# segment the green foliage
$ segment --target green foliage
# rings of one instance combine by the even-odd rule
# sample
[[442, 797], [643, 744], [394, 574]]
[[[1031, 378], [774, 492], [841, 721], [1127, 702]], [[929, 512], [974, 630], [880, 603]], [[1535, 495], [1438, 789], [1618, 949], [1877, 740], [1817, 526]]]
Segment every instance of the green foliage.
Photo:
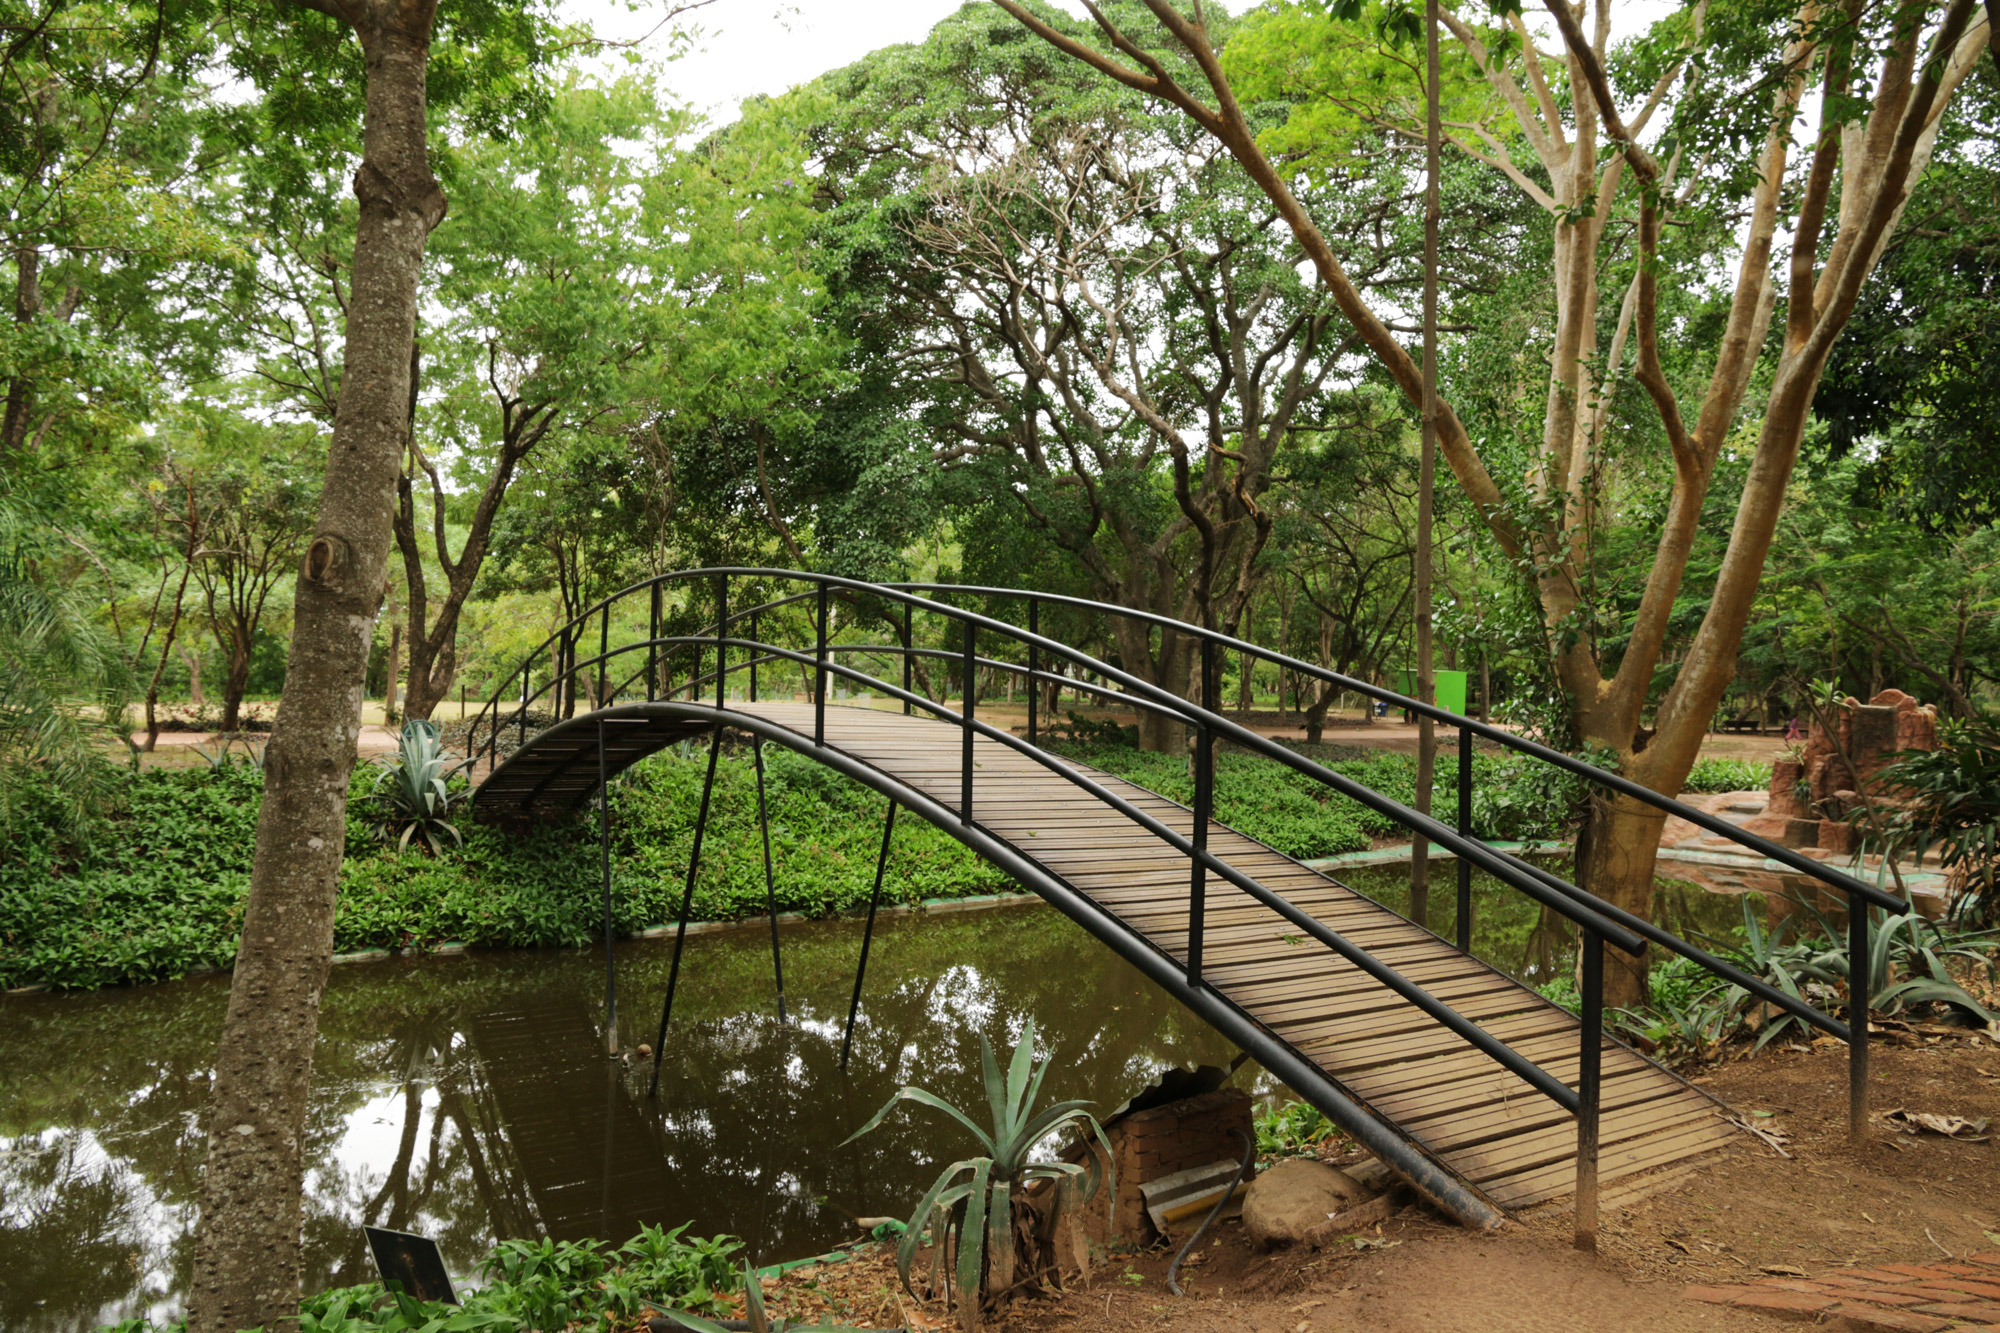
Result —
[[1696, 761], [1683, 785], [1684, 791], [1704, 793], [1763, 790], [1770, 784], [1770, 764], [1751, 761], [1722, 758], [1708, 758]]
[[[1674, 1058], [1713, 1058], [1733, 1037], [1754, 1037], [1753, 1052], [1782, 1034], [1811, 1035], [1803, 1021], [1722, 980], [1694, 961], [1676, 956], [1655, 964], [1650, 971], [1648, 1004], [1636, 1009], [1619, 1009], [1607, 1015], [1609, 1025]], [[1997, 1017], [1962, 985], [1952, 968], [1996, 975], [1995, 942], [2000, 933], [1930, 923], [1914, 913], [1890, 917], [1877, 912], [1871, 933], [1869, 1010], [1893, 1015], [1934, 1007], [1983, 1024]], [[1838, 1010], [1849, 994], [1850, 954], [1844, 934], [1807, 903], [1772, 931], [1765, 930], [1751, 897], [1742, 898], [1742, 939], [1720, 950], [1729, 960], [1786, 994], [1828, 1012]], [[1580, 1003], [1574, 978], [1564, 977], [1538, 988], [1542, 995], [1574, 1012]], [[1787, 941], [1795, 922], [1817, 930], [1812, 936]]]
[[[248, 883], [263, 774], [247, 763], [213, 769], [153, 770], [120, 778], [120, 813], [96, 850], [77, 847], [57, 801], [43, 793], [26, 806], [16, 837], [0, 846], [0, 987], [37, 983], [82, 988], [160, 979], [231, 965]], [[367, 769], [353, 779], [335, 934], [336, 950], [423, 949], [448, 941], [502, 947], [581, 946], [601, 929], [595, 820], [513, 835], [470, 820], [462, 825], [463, 845], [444, 845], [435, 856], [381, 846], [376, 830], [385, 813]], [[772, 749], [766, 757], [779, 909], [820, 916], [861, 908], [869, 901], [884, 809], [879, 798], [803, 758]], [[679, 906], [706, 755], [657, 754], [613, 784], [614, 921], [623, 935], [673, 920]], [[698, 921], [760, 916], [766, 905], [750, 755], [730, 753], [722, 757], [692, 913]], [[905, 903], [1007, 892], [1012, 882], [943, 833], [911, 819], [897, 824], [884, 900]]]
[[1940, 720], [1936, 750], [1906, 752], [1880, 774], [1880, 781], [1904, 797], [1878, 836], [1863, 810], [1849, 817], [1860, 833], [1859, 853], [1878, 852], [1898, 860], [1912, 856], [1918, 865], [1935, 849], [1940, 865], [1962, 879], [1964, 885], [1953, 911], [1958, 920], [2000, 925], [2000, 892], [1996, 892], [1996, 869], [2000, 869], [2000, 720], [1983, 717], [1967, 721]]
[[[719, 1297], [742, 1288], [749, 1270], [737, 1271], [731, 1258], [743, 1245], [732, 1237], [687, 1238], [687, 1224], [671, 1229], [645, 1225], [636, 1237], [615, 1248], [599, 1241], [505, 1240], [495, 1247], [481, 1267], [486, 1284], [464, 1295], [462, 1306], [419, 1300], [377, 1282], [320, 1292], [300, 1302], [299, 1333], [562, 1333], [567, 1330], [638, 1322], [663, 1310], [714, 1312]], [[99, 1333], [151, 1333], [151, 1325], [141, 1318], [113, 1326]], [[180, 1333], [182, 1324], [168, 1324], [158, 1333]]]
[[1256, 1115], [1254, 1125], [1258, 1158], [1316, 1155], [1321, 1144], [1339, 1135], [1340, 1131], [1319, 1109], [1304, 1102], [1294, 1101], [1262, 1110]]
[[463, 846], [463, 838], [458, 829], [446, 819], [456, 798], [449, 781], [465, 763], [453, 764], [443, 748], [438, 727], [425, 719], [410, 719], [401, 728], [397, 757], [380, 763], [373, 794], [386, 802], [387, 811], [377, 830], [383, 841], [394, 841], [399, 852], [407, 850], [414, 836], [433, 856], [443, 851], [443, 837], [448, 835], [454, 846]]
[[[1047, 1215], [1050, 1222], [1094, 1198], [1104, 1171], [1111, 1168], [1112, 1152], [1101, 1126], [1082, 1101], [1061, 1101], [1038, 1113], [1034, 1107], [1051, 1061], [1034, 1064], [1034, 1024], [1027, 1021], [1003, 1077], [988, 1039], [981, 1034], [983, 1080], [989, 1103], [990, 1122], [985, 1127], [935, 1094], [910, 1085], [902, 1088], [863, 1126], [847, 1139], [848, 1143], [877, 1128], [905, 1100], [944, 1112], [971, 1133], [984, 1153], [947, 1165], [916, 1205], [897, 1248], [898, 1273], [906, 1290], [911, 1290], [910, 1269], [926, 1226], [934, 1227], [933, 1271], [955, 1235], [956, 1273], [947, 1275], [961, 1303], [981, 1301], [998, 1264], [1013, 1273], [1012, 1257], [993, 1253], [1016, 1245], [1015, 1209], [1025, 1186], [1046, 1181], [1051, 1194]], [[1083, 1165], [1066, 1162], [1032, 1163], [1033, 1150], [1056, 1132], [1069, 1127], [1094, 1136], [1104, 1155], [1087, 1154]], [[1115, 1175], [1108, 1186], [1115, 1197]]]
[[[1216, 758], [1214, 802], [1216, 819], [1293, 857], [1311, 859], [1368, 849], [1372, 839], [1408, 836], [1403, 825], [1263, 756], [1224, 750]], [[1568, 835], [1581, 819], [1581, 781], [1522, 755], [1474, 753], [1473, 828], [1479, 838], [1501, 841], [1554, 840]], [[1195, 793], [1186, 757], [1099, 744], [1050, 747], [1187, 805]], [[1416, 763], [1413, 755], [1345, 747], [1297, 745], [1301, 753], [1369, 789], [1409, 806], [1415, 801]], [[1445, 802], [1457, 788], [1456, 756], [1440, 757], [1433, 801]]]
[[127, 672], [116, 644], [93, 622], [83, 601], [55, 563], [61, 536], [41, 531], [0, 491], [0, 839], [9, 835], [19, 819], [58, 814], [80, 832], [95, 826], [115, 794], [117, 773], [101, 752], [122, 718]]

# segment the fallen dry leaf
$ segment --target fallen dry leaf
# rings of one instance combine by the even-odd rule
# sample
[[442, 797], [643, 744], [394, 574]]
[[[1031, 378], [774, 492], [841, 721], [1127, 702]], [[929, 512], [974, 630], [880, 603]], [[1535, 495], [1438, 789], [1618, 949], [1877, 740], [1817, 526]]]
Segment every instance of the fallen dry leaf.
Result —
[[1906, 1134], [1932, 1133], [1966, 1142], [1985, 1142], [1989, 1121], [1985, 1118], [1970, 1120], [1961, 1116], [1912, 1111], [1901, 1108], [1884, 1113], [1882, 1120], [1891, 1128]]

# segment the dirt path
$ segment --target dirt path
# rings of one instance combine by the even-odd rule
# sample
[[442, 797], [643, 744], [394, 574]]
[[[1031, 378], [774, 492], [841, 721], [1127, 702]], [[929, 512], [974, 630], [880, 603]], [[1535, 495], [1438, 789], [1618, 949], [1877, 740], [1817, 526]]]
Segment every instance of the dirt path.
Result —
[[[1752, 1143], [1706, 1160], [1635, 1205], [1604, 1217], [1599, 1256], [1580, 1255], [1570, 1246], [1571, 1220], [1561, 1206], [1530, 1212], [1499, 1233], [1478, 1236], [1410, 1208], [1377, 1229], [1323, 1249], [1256, 1253], [1235, 1223], [1225, 1223], [1183, 1274], [1186, 1298], [1167, 1292], [1167, 1252], [1107, 1255], [1086, 1284], [1058, 1298], [1019, 1304], [1003, 1327], [1015, 1333], [1126, 1333], [1167, 1328], [1192, 1333], [1655, 1333], [1776, 1329], [1796, 1322], [1683, 1297], [1686, 1287], [1751, 1283], [1772, 1271], [1816, 1277], [1898, 1263], [1926, 1264], [2000, 1248], [2000, 1155], [1994, 1143], [1901, 1135], [1879, 1127], [1862, 1150], [1846, 1142], [1844, 1047], [1772, 1052], [1705, 1073], [1697, 1081], [1776, 1137], [1789, 1157]], [[2000, 1118], [2000, 1045], [1989, 1038], [1929, 1040], [1890, 1033], [1876, 1050], [1875, 1106]], [[787, 1280], [841, 1290], [835, 1310], [923, 1328], [944, 1328], [943, 1311], [897, 1298], [886, 1254]], [[1927, 1327], [1969, 1330], [1987, 1325], [1933, 1318]], [[829, 1309], [818, 1295], [799, 1314]]]

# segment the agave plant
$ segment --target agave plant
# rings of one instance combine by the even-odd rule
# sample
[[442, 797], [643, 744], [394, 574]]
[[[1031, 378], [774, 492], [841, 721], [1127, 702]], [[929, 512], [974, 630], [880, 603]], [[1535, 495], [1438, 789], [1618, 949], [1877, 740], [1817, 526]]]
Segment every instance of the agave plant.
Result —
[[[1050, 1062], [1033, 1063], [1034, 1025], [1027, 1023], [1003, 1078], [990, 1042], [981, 1036], [983, 1078], [992, 1124], [985, 1128], [941, 1097], [911, 1085], [901, 1088], [847, 1143], [877, 1128], [905, 1100], [949, 1114], [972, 1134], [984, 1153], [950, 1163], [925, 1192], [912, 1214], [897, 1250], [898, 1272], [905, 1289], [912, 1292], [910, 1268], [927, 1224], [933, 1232], [933, 1274], [948, 1252], [955, 1257], [945, 1268], [948, 1281], [954, 1283], [962, 1328], [977, 1329], [981, 1306], [1015, 1288], [1017, 1260], [1025, 1259], [1028, 1273], [1021, 1283], [1038, 1282], [1053, 1269], [1053, 1236], [1096, 1192], [1113, 1157], [1102, 1128], [1084, 1101], [1061, 1101], [1037, 1113], [1034, 1108]], [[1030, 1161], [1032, 1151], [1060, 1129], [1071, 1127], [1094, 1136], [1103, 1150], [1103, 1166], [1093, 1153], [1082, 1163]]]
[[462, 845], [462, 836], [446, 817], [455, 801], [447, 783], [466, 763], [452, 764], [443, 747], [438, 728], [428, 720], [412, 719], [402, 726], [397, 757], [383, 761], [374, 789], [376, 796], [386, 798], [387, 812], [377, 829], [384, 841], [396, 840], [399, 850], [407, 849], [413, 838], [419, 838], [433, 856], [442, 851], [442, 838], [449, 836], [454, 845]]
[[[1911, 1006], [1936, 1004], [1959, 1009], [1985, 1024], [1997, 1017], [1950, 974], [1951, 962], [1981, 966], [1993, 974], [1992, 940], [1999, 931], [1972, 932], [1943, 928], [1913, 913], [1875, 918], [1870, 937], [1868, 1009], [1896, 1014]], [[1800, 902], [1803, 911], [1766, 935], [1747, 898], [1744, 902], [1744, 941], [1735, 951], [1744, 967], [1791, 996], [1810, 999], [1809, 989], [1816, 985], [1830, 991], [1849, 987], [1851, 956], [1840, 932], [1810, 903]], [[1809, 915], [1816, 921], [1824, 938], [1786, 943], [1783, 936], [1792, 923]], [[1758, 1035], [1758, 1049], [1795, 1024], [1803, 1032], [1803, 1022], [1788, 1013], [1773, 1017]], [[1733, 1014], [1750, 1008], [1748, 993], [1733, 985], [1725, 993], [1721, 1004]]]

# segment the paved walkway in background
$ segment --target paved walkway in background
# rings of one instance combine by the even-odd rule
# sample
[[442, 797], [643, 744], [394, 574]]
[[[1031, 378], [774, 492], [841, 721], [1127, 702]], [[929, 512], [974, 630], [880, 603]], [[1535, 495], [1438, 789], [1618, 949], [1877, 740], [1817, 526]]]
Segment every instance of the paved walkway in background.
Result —
[[1969, 1255], [1964, 1262], [1884, 1265], [1872, 1268], [1839, 1269], [1808, 1279], [1802, 1271], [1778, 1272], [1746, 1284], [1686, 1287], [1683, 1294], [1689, 1299], [1806, 1323], [1833, 1323], [1833, 1327], [1868, 1333], [2000, 1333], [2000, 1251]]

